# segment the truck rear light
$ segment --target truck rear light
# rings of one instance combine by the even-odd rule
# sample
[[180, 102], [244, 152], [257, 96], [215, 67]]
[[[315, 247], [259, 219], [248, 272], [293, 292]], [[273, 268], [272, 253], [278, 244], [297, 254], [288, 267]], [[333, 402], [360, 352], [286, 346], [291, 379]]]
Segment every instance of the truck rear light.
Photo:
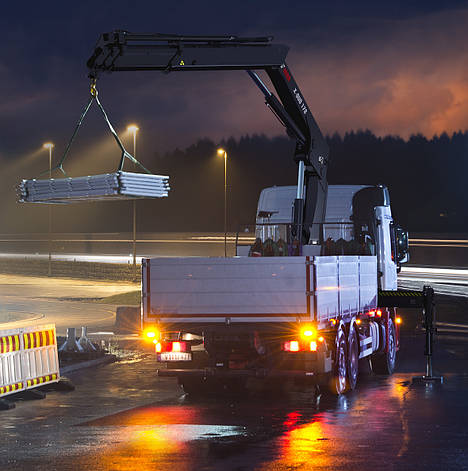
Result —
[[395, 320], [396, 324], [401, 324], [402, 322], [402, 318], [400, 317], [396, 317]]
[[289, 341], [284, 343], [283, 348], [284, 351], [289, 352], [297, 352], [301, 350], [301, 346], [299, 342], [300, 341], [293, 340], [295, 341]]
[[188, 351], [187, 346], [187, 342], [183, 342], [176, 341], [172, 342], [168, 342], [167, 344], [167, 348], [168, 347], [166, 351], [177, 352], [186, 352]]
[[159, 338], [159, 333], [156, 329], [150, 328], [148, 329], [146, 329], [143, 333], [145, 341], [146, 340], [150, 342]]
[[305, 339], [311, 339], [316, 337], [316, 333], [317, 333], [315, 328], [309, 325], [307, 325], [301, 329], [301, 337]]
[[184, 341], [170, 341], [160, 342], [154, 339], [155, 349], [157, 353], [166, 353], [170, 352], [175, 353], [190, 352], [190, 344]]
[[290, 351], [293, 352], [298, 352], [300, 349], [300, 345], [298, 341], [292, 341], [289, 343]]
[[318, 348], [318, 342], [323, 343], [325, 338], [321, 337], [316, 340], [302, 342], [295, 340], [284, 342], [283, 346], [283, 351], [288, 352], [301, 352], [305, 351], [316, 352]]
[[382, 311], [381, 310], [377, 310], [376, 313], [377, 316], [380, 317], [382, 316]]

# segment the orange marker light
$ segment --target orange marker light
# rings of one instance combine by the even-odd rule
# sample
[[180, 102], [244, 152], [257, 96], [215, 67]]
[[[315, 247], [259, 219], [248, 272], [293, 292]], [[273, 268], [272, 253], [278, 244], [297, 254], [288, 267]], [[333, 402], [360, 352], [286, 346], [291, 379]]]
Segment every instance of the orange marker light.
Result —
[[395, 320], [396, 324], [401, 324], [402, 322], [402, 321], [401, 317], [396, 317]]
[[151, 329], [146, 329], [143, 334], [145, 340], [148, 341], [153, 341], [153, 339], [158, 339], [159, 335], [159, 333], [157, 330], [150, 328]]
[[331, 325], [336, 325], [336, 319], [330, 319], [330, 322], [333, 324]]
[[315, 338], [317, 333], [316, 329], [311, 325], [305, 325], [305, 326], [301, 328], [300, 332], [301, 336], [302, 337], [309, 340]]
[[357, 319], [356, 322], [356, 324], [360, 325], [362, 321], [360, 320], [362, 319]]
[[382, 311], [381, 310], [377, 310], [376, 313], [377, 316], [380, 317], [382, 316]]
[[322, 343], [323, 341], [324, 343], [324, 337], [322, 336], [321, 335], [318, 339], [318, 341]]

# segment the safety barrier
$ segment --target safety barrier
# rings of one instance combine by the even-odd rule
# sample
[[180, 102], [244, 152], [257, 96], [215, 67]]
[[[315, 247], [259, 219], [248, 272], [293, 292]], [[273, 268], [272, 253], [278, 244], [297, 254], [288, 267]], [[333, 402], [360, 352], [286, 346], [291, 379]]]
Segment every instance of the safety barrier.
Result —
[[10, 394], [44, 385], [44, 384], [58, 382], [60, 378], [55, 326], [51, 324], [43, 326], [35, 326], [6, 330], [0, 330], [0, 397]]

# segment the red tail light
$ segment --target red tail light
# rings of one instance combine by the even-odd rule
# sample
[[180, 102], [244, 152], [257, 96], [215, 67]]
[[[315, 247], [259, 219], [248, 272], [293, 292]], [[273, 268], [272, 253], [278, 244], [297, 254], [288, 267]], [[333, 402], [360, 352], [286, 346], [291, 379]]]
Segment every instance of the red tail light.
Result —
[[187, 342], [175, 341], [167, 341], [169, 342], [164, 342], [155, 344], [156, 346], [156, 350], [158, 353], [165, 352], [190, 352], [190, 347], [188, 343]]
[[186, 352], [187, 350], [187, 344], [186, 342], [182, 342], [176, 341], [174, 342], [170, 342], [171, 350], [167, 350], [169, 351], [176, 352]]
[[301, 346], [299, 342], [300, 341], [294, 340], [293, 341], [289, 341], [284, 343], [283, 348], [284, 351], [291, 352], [297, 352], [301, 350]]

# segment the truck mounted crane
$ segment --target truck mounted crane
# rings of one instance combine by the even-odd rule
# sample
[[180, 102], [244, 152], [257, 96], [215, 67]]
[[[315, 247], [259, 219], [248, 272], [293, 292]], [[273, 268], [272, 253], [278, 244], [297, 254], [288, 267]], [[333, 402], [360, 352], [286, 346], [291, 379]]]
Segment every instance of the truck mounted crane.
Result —
[[[311, 234], [311, 229], [324, 220], [327, 191], [327, 183], [326, 176], [329, 153], [328, 146], [292, 74], [285, 61], [289, 48], [281, 44], [274, 44], [271, 37], [242, 38], [235, 36], [187, 36], [160, 34], [135, 34], [123, 31], [101, 34], [94, 51], [87, 63], [90, 77], [95, 80], [100, 74], [121, 71], [160, 71], [165, 73], [195, 71], [246, 70], [265, 97], [265, 102], [285, 128], [288, 135], [296, 142], [294, 159], [298, 164], [297, 190], [294, 202], [293, 235], [302, 244], [308, 244], [312, 235], [317, 239], [317, 234]], [[265, 71], [278, 95], [278, 97], [268, 88], [257, 73], [257, 69]]]
[[[154, 343], [158, 360], [167, 363], [168, 368], [158, 370], [160, 375], [177, 377], [187, 393], [210, 390], [214, 384], [236, 385], [250, 378], [286, 378], [326, 385], [337, 395], [356, 386], [360, 360], [369, 362], [377, 372], [390, 374], [394, 369], [399, 340], [397, 273], [400, 264], [408, 260], [407, 234], [393, 222], [388, 189], [382, 185], [327, 185], [328, 146], [286, 62], [288, 46], [273, 43], [272, 37], [190, 36], [158, 34], [134, 34], [123, 30], [102, 34], [87, 64], [91, 80], [95, 82], [101, 74], [122, 71], [160, 71], [164, 73], [196, 71], [245, 70], [263, 94], [266, 103], [296, 144], [293, 158], [298, 168], [296, 186], [267, 188], [261, 192], [256, 217], [257, 251], [238, 249], [236, 258], [159, 258], [142, 260], [142, 329], [149, 340]], [[279, 257], [260, 248], [275, 245], [285, 248]], [[272, 83], [273, 91], [265, 84], [258, 72], [263, 71]]]

